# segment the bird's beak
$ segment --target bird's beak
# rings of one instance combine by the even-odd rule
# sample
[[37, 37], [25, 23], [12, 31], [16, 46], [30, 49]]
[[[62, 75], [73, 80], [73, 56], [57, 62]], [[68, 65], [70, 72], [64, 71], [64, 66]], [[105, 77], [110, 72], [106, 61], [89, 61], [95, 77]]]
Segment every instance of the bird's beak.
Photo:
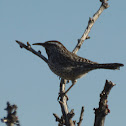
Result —
[[40, 45], [44, 47], [46, 47], [44, 45], [46, 44], [43, 43], [35, 43], [31, 45]]

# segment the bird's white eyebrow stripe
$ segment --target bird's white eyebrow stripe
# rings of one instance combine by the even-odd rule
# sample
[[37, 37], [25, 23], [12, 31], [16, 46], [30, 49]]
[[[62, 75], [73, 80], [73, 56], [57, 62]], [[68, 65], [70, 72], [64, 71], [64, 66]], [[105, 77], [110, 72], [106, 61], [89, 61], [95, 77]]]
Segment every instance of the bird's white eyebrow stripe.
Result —
[[50, 44], [54, 44], [60, 46], [62, 45], [57, 42], [47, 42]]
[[55, 42], [47, 42], [50, 44], [58, 44]]
[[50, 44], [59, 44], [56, 42], [47, 42]]

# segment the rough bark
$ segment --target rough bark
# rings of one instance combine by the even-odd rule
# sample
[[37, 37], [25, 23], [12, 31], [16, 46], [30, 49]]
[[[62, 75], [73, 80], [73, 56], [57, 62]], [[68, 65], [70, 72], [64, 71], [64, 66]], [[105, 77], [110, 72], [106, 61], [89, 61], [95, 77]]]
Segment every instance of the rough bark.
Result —
[[98, 108], [94, 108], [95, 112], [95, 119], [94, 126], [104, 126], [105, 118], [108, 113], [110, 113], [110, 111], [107, 104], [108, 100], [107, 99], [110, 92], [113, 86], [115, 86], [115, 84], [110, 81], [106, 80], [106, 82], [103, 90], [100, 95], [100, 99], [99, 106]]

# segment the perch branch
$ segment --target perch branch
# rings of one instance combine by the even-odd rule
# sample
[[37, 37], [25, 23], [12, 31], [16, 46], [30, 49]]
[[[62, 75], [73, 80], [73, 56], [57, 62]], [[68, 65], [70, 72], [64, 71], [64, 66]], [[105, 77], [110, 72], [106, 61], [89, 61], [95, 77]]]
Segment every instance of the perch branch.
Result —
[[[67, 103], [67, 97], [63, 95], [60, 96], [60, 101], [59, 101], [61, 108], [61, 112], [62, 110], [63, 117], [65, 121], [66, 126], [75, 126], [74, 123], [71, 118], [67, 117], [69, 116], [69, 113]], [[67, 81], [63, 79], [61, 79], [60, 86], [60, 94], [65, 93], [65, 86]]]
[[83, 119], [84, 107], [83, 105], [82, 107], [80, 116], [79, 121], [77, 124], [77, 126], [81, 126], [82, 121]]
[[[94, 14], [93, 18], [89, 18], [88, 25], [85, 31], [82, 36], [78, 41], [77, 45], [76, 46], [72, 52], [76, 54], [78, 52], [82, 45], [85, 40], [90, 38], [88, 35], [91, 30], [91, 29], [95, 22], [99, 17], [104, 10], [105, 9], [109, 7], [107, 1], [108, 0], [100, 0], [101, 3], [102, 1], [102, 3], [98, 11]], [[61, 107], [61, 110], [66, 122], [66, 126], [75, 126], [74, 121], [73, 123], [72, 119], [69, 119], [69, 122], [67, 116], [65, 115], [68, 115], [69, 111], [68, 112], [67, 99], [65, 96], [61, 95], [60, 97], [60, 101], [64, 103], [61, 105], [60, 103]], [[66, 80], [61, 79], [60, 86], [60, 95], [63, 91], [64, 94], [65, 90], [65, 87], [66, 83], [62, 83], [66, 81]]]
[[24, 48], [29, 51], [33, 53], [39, 57], [47, 63], [48, 63], [48, 62], [47, 58], [42, 55], [40, 51], [38, 51], [38, 52], [33, 49], [29, 43], [28, 41], [26, 46], [24, 43], [23, 43], [17, 40], [16, 41], [22, 49], [23, 48]]
[[111, 89], [112, 89], [113, 85], [114, 86], [116, 85], [110, 81], [106, 80], [106, 82], [103, 90], [100, 95], [100, 97], [99, 108], [94, 108], [95, 112], [95, 119], [94, 126], [104, 126], [105, 118], [108, 113], [110, 113], [110, 111], [107, 104], [108, 101], [107, 100], [109, 94]]

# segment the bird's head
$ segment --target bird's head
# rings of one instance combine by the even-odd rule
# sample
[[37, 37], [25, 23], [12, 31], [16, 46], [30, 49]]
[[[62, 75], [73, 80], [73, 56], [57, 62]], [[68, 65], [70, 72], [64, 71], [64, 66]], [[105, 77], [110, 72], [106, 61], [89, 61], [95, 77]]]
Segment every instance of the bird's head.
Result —
[[43, 43], [35, 43], [32, 45], [40, 45], [44, 47], [48, 56], [54, 53], [63, 52], [61, 51], [68, 50], [62, 45], [64, 44], [62, 44], [58, 41], [53, 40], [51, 41], [47, 41]]

